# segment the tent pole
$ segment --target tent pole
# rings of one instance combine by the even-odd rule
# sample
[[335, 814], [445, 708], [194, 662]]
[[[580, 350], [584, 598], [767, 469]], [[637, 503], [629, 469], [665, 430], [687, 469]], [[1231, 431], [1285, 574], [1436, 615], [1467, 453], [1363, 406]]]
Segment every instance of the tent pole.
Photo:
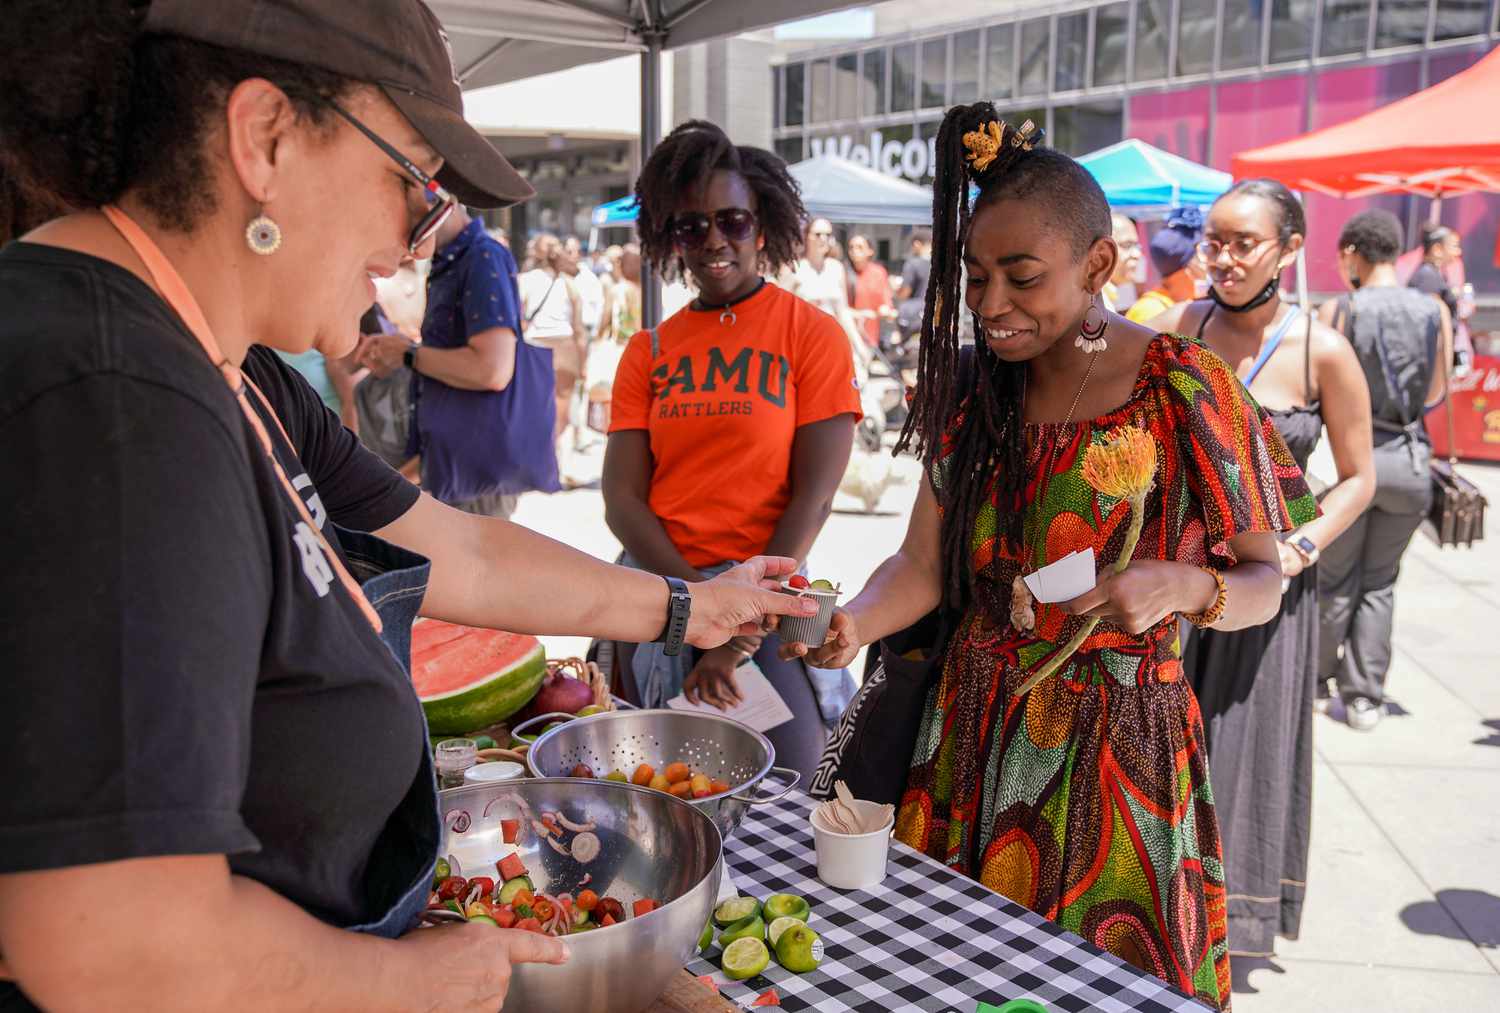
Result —
[[[642, 169], [661, 137], [660, 85], [661, 81], [660, 68], [663, 36], [660, 32], [644, 33], [646, 48], [641, 54], [641, 104], [640, 157]], [[662, 301], [659, 280], [644, 257], [641, 264], [642, 312], [642, 327], [653, 328], [661, 323]]]
[[1442, 205], [1443, 197], [1440, 189], [1435, 192], [1430, 205], [1428, 219], [1430, 225], [1436, 226], [1441, 224]]

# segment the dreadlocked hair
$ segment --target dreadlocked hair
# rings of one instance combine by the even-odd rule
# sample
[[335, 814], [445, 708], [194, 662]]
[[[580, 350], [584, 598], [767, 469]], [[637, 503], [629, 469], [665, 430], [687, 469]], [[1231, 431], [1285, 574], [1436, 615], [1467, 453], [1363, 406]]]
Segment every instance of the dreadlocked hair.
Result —
[[[975, 212], [986, 204], [1007, 199], [1042, 199], [1056, 210], [1055, 221], [1066, 232], [1075, 256], [1082, 257], [1097, 239], [1111, 235], [1112, 223], [1106, 198], [1086, 169], [1064, 154], [1040, 145], [1042, 133], [1028, 122], [1017, 128], [1002, 120], [991, 102], [952, 107], [943, 119], [936, 141], [931, 267], [919, 347], [918, 381], [896, 451], [914, 449], [932, 477], [941, 513], [941, 537], [945, 604], [959, 610], [971, 600], [974, 582], [970, 538], [992, 500], [995, 504], [993, 553], [998, 553], [1002, 539], [1011, 546], [1021, 545], [1027, 449], [1023, 410], [1027, 364], [1001, 361], [982, 339], [974, 341], [972, 369], [960, 371], [959, 313], [965, 311], [963, 251]], [[983, 333], [975, 313], [974, 334]]]
[[756, 225], [764, 242], [759, 265], [762, 274], [771, 274], [796, 264], [806, 212], [801, 199], [799, 184], [789, 175], [785, 161], [769, 150], [734, 144], [717, 125], [703, 120], [690, 120], [677, 127], [652, 151], [635, 185], [635, 195], [638, 206], [637, 230], [644, 259], [667, 280], [686, 277], [686, 266], [676, 251], [671, 220], [682, 199], [706, 186], [713, 171], [732, 171], [742, 177], [756, 197]]

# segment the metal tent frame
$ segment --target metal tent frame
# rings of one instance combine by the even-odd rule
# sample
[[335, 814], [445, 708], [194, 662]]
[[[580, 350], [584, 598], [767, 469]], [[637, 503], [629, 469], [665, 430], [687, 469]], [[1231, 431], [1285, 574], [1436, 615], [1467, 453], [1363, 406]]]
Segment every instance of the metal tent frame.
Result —
[[[861, 5], [860, 0], [661, 0], [430, 0], [430, 5], [443, 24], [453, 53], [456, 77], [465, 91], [520, 79], [637, 52], [641, 57], [640, 145], [643, 160], [660, 139], [661, 53], [667, 50]], [[654, 327], [660, 321], [660, 292], [642, 265], [643, 324]]]

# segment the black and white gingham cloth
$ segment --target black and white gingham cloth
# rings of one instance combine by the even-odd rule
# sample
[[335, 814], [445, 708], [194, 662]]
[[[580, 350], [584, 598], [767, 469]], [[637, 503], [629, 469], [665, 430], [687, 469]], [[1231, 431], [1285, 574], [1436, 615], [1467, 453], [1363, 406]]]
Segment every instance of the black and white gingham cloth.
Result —
[[687, 965], [692, 975], [712, 975], [725, 998], [744, 1007], [774, 986], [786, 1011], [853, 1011], [918, 1010], [933, 1013], [973, 1013], [979, 1000], [997, 1005], [1022, 996], [1039, 1001], [1056, 1013], [1204, 1013], [1204, 1006], [1024, 908], [895, 841], [885, 882], [870, 890], [838, 891], [818, 881], [810, 816], [812, 799], [797, 791], [783, 801], [752, 808], [726, 847], [726, 861], [739, 893], [762, 899], [778, 891], [806, 896], [813, 910], [809, 923], [825, 942], [824, 960], [816, 971], [797, 976], [772, 961], [764, 973], [745, 982], [730, 981], [717, 967], [719, 948]]

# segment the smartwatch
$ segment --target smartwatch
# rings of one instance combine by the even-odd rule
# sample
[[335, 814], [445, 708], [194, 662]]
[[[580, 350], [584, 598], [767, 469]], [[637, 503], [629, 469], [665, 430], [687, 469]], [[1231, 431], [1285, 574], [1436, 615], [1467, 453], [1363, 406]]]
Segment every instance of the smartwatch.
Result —
[[685, 639], [691, 608], [691, 594], [685, 581], [665, 575], [664, 579], [669, 587], [668, 614], [666, 626], [658, 641], [664, 644], [663, 653], [667, 656], [676, 656], [680, 653]]
[[413, 342], [405, 351], [402, 358], [403, 364], [406, 368], [415, 372], [415, 356], [419, 346]]
[[1290, 544], [1303, 558], [1307, 566], [1315, 565], [1318, 561], [1320, 554], [1320, 550], [1316, 543], [1304, 535], [1292, 540]]

